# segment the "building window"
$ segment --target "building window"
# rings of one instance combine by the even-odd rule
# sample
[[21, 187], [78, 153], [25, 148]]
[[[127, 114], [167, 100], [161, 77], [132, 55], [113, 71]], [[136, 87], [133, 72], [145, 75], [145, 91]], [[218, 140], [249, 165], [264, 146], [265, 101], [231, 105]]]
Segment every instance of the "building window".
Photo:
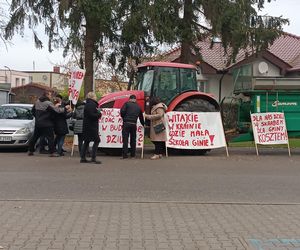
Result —
[[25, 80], [26, 79], [22, 78], [22, 86], [25, 85]]
[[32, 83], [33, 81], [33, 77], [31, 76], [29, 76], [29, 83]]
[[20, 82], [20, 80], [21, 79], [17, 78], [15, 80], [16, 87], [18, 87]]
[[197, 85], [198, 91], [205, 92], [206, 92], [206, 89], [207, 81], [204, 81], [202, 80], [197, 82], [198, 86]]

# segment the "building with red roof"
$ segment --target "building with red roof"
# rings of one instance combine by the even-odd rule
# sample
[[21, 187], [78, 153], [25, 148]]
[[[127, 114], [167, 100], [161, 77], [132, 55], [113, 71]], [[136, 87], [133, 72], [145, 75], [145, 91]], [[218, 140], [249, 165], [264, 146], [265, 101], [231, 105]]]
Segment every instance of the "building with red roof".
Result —
[[[201, 60], [201, 73], [198, 77], [199, 87], [200, 90], [211, 93], [220, 101], [224, 98], [230, 96], [243, 85], [247, 84], [253, 88], [265, 88], [270, 89], [278, 87], [282, 89], [300, 89], [300, 37], [288, 33], [284, 33], [274, 41], [267, 50], [255, 54], [251, 49], [241, 49], [237, 55], [234, 62], [230, 62], [231, 51], [229, 48], [226, 53], [224, 48], [220, 42], [215, 42], [211, 45], [211, 40], [200, 41], [197, 46], [201, 55], [201, 59], [194, 54], [192, 56], [194, 62]], [[178, 62], [180, 54], [180, 46], [167, 52], [159, 57], [160, 61]], [[248, 80], [244, 82], [243, 77], [235, 78], [237, 74], [239, 75], [244, 74]]]

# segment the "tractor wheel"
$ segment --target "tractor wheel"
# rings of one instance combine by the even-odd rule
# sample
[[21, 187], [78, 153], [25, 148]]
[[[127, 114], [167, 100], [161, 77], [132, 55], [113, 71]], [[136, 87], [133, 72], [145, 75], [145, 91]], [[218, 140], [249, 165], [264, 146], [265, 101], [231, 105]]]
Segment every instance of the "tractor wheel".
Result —
[[202, 99], [198, 99], [194, 98], [195, 99], [190, 99], [183, 102], [177, 106], [174, 110], [174, 111], [193, 112], [215, 112], [217, 111], [214, 105], [213, 105], [206, 100]]
[[[210, 103], [206, 100], [197, 98], [192, 98], [194, 99], [189, 99], [179, 104], [174, 110], [174, 111], [191, 112], [216, 112], [217, 110], [215, 106]], [[187, 150], [171, 149], [171, 153], [179, 154], [198, 155], [203, 155], [207, 153], [211, 149], [207, 150]]]

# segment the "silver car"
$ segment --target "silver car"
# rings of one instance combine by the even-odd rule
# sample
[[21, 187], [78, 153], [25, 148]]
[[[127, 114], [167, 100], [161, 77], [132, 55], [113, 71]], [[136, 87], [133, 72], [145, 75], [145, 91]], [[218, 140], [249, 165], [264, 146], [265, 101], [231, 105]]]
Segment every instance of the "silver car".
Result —
[[0, 106], [0, 148], [21, 147], [27, 147], [32, 136], [34, 131], [34, 125], [35, 121], [31, 111], [33, 104], [4, 104]]

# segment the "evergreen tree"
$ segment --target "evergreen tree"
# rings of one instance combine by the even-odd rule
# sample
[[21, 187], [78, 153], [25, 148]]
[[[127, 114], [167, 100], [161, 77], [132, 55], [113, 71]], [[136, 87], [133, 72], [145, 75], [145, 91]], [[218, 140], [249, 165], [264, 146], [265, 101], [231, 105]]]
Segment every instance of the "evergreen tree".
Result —
[[0, 46], [2, 42], [5, 46], [6, 44], [6, 42], [4, 38], [4, 29], [5, 31], [6, 22], [5, 22], [7, 18], [6, 17], [3, 9], [1, 5], [0, 6]]
[[134, 61], [138, 63], [146, 54], [154, 51], [155, 45], [163, 43], [173, 44], [179, 42], [181, 46], [180, 62], [192, 63], [191, 54], [200, 54], [196, 45], [199, 40], [215, 37], [220, 37], [225, 48], [232, 48], [230, 56], [233, 60], [240, 48], [246, 48], [250, 47], [257, 51], [265, 48], [282, 32], [282, 25], [289, 21], [280, 17], [263, 17], [259, 16], [256, 9], [262, 9], [267, 0], [136, 0], [12, 0], [11, 4], [11, 17], [5, 29], [5, 38], [9, 39], [16, 33], [23, 33], [26, 21], [34, 33], [35, 42], [37, 47], [43, 46], [35, 31], [35, 27], [40, 24], [44, 25], [45, 31], [49, 38], [48, 45], [49, 52], [63, 44], [66, 53], [70, 48], [82, 54], [82, 65], [84, 61], [86, 71], [84, 93], [91, 91], [93, 87], [93, 60], [103, 60], [105, 52], [110, 55], [105, 56], [113, 67], [125, 71]]
[[99, 49], [104, 43], [113, 43], [117, 37], [115, 34], [117, 26], [117, 21], [115, 17], [114, 6], [117, 1], [111, 0], [38, 0], [34, 1], [30, 0], [12, 0], [11, 5], [11, 17], [6, 29], [5, 38], [9, 39], [16, 33], [22, 34], [24, 30], [26, 22], [33, 31], [35, 43], [37, 48], [41, 48], [43, 45], [34, 29], [40, 24], [45, 25], [45, 33], [49, 36], [48, 45], [48, 50], [51, 52], [53, 48], [57, 48], [63, 45], [65, 50], [65, 55], [70, 48], [83, 54], [81, 65], [85, 67], [86, 71], [84, 90], [85, 95], [93, 89], [93, 61], [96, 59], [101, 59], [103, 55]]

